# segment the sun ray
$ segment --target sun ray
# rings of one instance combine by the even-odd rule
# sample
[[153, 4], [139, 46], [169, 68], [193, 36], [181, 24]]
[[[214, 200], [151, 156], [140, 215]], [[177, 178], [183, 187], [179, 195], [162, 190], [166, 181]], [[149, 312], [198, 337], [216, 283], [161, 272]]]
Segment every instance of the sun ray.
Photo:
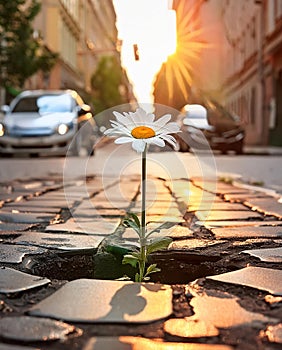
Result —
[[[176, 12], [177, 24], [177, 45], [176, 52], [168, 57], [167, 61], [162, 66], [156, 77], [154, 84], [154, 103], [163, 103], [164, 101], [173, 107], [178, 108], [182, 105], [186, 104], [191, 90], [191, 86], [194, 80], [197, 76], [197, 66], [200, 61], [202, 50], [211, 47], [204, 39], [205, 31], [201, 26], [199, 12], [202, 1], [199, 0], [194, 7], [188, 6], [188, 2], [185, 0], [174, 0], [174, 8]], [[160, 78], [163, 74], [164, 78]]]

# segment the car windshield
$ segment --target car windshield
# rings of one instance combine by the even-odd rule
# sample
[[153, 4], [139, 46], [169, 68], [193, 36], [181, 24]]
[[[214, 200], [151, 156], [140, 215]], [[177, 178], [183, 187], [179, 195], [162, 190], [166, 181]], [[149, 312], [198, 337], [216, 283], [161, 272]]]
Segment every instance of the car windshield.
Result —
[[45, 95], [37, 97], [32, 96], [23, 98], [18, 101], [13, 110], [14, 113], [21, 112], [26, 112], [31, 113], [31, 112], [43, 114], [45, 113], [64, 112], [70, 112], [72, 109], [72, 100], [70, 95], [66, 94], [59, 95]]

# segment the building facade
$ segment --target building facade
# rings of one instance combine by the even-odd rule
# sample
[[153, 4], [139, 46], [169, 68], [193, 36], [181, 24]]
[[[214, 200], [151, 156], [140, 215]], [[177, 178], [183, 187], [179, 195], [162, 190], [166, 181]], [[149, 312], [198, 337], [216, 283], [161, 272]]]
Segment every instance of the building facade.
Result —
[[222, 32], [225, 37], [225, 45], [222, 53], [223, 71], [223, 85], [227, 106], [236, 112], [243, 120], [246, 126], [246, 143], [256, 145], [265, 145], [282, 146], [282, 0], [220, 0], [222, 23]]
[[[49, 49], [59, 54], [59, 58], [55, 66], [50, 73], [46, 74], [39, 73], [32, 77], [26, 84], [25, 88], [34, 89], [42, 88], [45, 89], [63, 89], [67, 88], [74, 89], [81, 93], [82, 95], [91, 93], [91, 76], [94, 72], [101, 55], [116, 55], [120, 61], [120, 55], [117, 38], [116, 15], [112, 0], [41, 0], [41, 10], [34, 22], [34, 32], [38, 39]], [[126, 91], [133, 90], [127, 87]]]
[[[201, 90], [216, 98], [239, 116], [245, 126], [246, 132], [246, 144], [253, 145], [265, 145], [282, 146], [282, 0], [174, 0], [175, 11], [181, 11], [180, 15], [189, 25], [191, 31], [200, 32], [198, 45], [202, 47], [198, 52], [198, 62], [193, 67], [193, 77], [192, 86]], [[193, 21], [197, 24], [196, 31], [193, 27]], [[194, 13], [197, 18], [193, 19], [190, 15]], [[193, 10], [198, 7], [197, 14]]]

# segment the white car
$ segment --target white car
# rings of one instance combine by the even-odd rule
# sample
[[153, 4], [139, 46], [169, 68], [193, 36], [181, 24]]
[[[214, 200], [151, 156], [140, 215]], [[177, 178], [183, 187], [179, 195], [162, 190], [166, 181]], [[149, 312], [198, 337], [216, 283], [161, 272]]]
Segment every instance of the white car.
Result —
[[76, 91], [72, 90], [31, 90], [22, 92], [11, 102], [10, 106], [4, 105], [1, 109], [3, 116], [0, 120], [0, 154], [16, 154], [23, 153], [33, 155], [45, 154], [46, 155], [64, 155], [69, 151], [71, 155], [78, 156], [83, 149], [89, 155], [93, 154], [93, 148], [97, 138], [97, 126], [93, 117], [90, 106], [85, 104]]
[[178, 151], [187, 152], [191, 150], [206, 150], [211, 149], [220, 151], [224, 154], [231, 150], [237, 154], [242, 154], [244, 142], [245, 134], [244, 128], [240, 121], [240, 118], [229, 112], [223, 107], [214, 101], [207, 100], [205, 105], [195, 104], [188, 104], [184, 106], [177, 120], [181, 130], [181, 133], [174, 135], [178, 143]]

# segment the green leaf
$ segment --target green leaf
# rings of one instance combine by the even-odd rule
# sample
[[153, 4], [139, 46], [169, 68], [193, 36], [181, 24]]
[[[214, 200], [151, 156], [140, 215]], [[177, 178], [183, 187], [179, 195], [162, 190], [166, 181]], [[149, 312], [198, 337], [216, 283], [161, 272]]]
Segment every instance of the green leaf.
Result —
[[161, 270], [159, 267], [158, 269], [156, 264], [151, 264], [147, 269], [145, 276], [146, 276], [153, 273], [160, 272]]
[[152, 240], [151, 242], [147, 247], [147, 254], [149, 254], [155, 251], [163, 249], [166, 249], [172, 241], [172, 239], [168, 237], [160, 237]]
[[139, 260], [139, 259], [131, 254], [128, 254], [124, 256], [122, 262], [124, 264], [129, 264], [135, 268], [137, 267]]
[[141, 228], [141, 224], [139, 219], [137, 215], [133, 213], [129, 213], [126, 215], [130, 218], [132, 218], [138, 227]]
[[168, 229], [176, 225], [176, 223], [170, 222], [165, 222], [153, 230], [149, 232], [146, 236], [147, 237], [149, 237], [152, 233], [159, 232], [163, 229]]
[[118, 245], [110, 244], [106, 246], [105, 251], [112, 254], [122, 256], [130, 252], [130, 249], [128, 248], [123, 247]]
[[135, 230], [139, 237], [140, 236], [141, 232], [139, 227], [136, 225], [135, 221], [128, 219], [127, 219], [123, 221], [123, 225], [127, 226], [125, 227], [130, 227], [134, 230]]

